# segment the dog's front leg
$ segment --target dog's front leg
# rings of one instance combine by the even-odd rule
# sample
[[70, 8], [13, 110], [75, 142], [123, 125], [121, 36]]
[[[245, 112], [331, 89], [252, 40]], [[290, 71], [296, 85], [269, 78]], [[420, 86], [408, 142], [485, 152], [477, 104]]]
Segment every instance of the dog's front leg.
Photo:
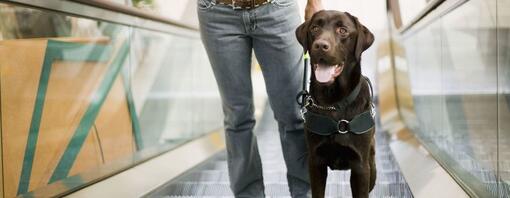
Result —
[[324, 198], [325, 194], [326, 183], [327, 177], [327, 166], [319, 160], [314, 158], [315, 157], [310, 156], [309, 161], [309, 167], [310, 179], [312, 194], [312, 198]]
[[370, 171], [370, 167], [368, 163], [362, 163], [351, 168], [351, 178], [350, 176], [351, 189], [353, 198], [368, 198], [369, 196]]

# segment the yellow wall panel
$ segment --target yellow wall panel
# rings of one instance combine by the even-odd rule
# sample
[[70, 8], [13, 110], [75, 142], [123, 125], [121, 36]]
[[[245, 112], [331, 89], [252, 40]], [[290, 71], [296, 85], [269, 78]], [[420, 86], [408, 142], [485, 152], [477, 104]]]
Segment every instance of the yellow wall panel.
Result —
[[[35, 146], [33, 156], [33, 162], [28, 159], [33, 168], [25, 168], [29, 179], [28, 191], [47, 185], [55, 170], [62, 156], [89, 106], [107, 70], [107, 62], [53, 60], [46, 91], [40, 93], [45, 93], [41, 116], [41, 122], [38, 130], [34, 130]], [[42, 67], [45, 59], [50, 56], [46, 53], [48, 39], [29, 39], [25, 40], [0, 41], [0, 85], [1, 95], [2, 142], [1, 155], [3, 163], [3, 174], [0, 178], [5, 188], [5, 196], [12, 197], [16, 195], [22, 172], [28, 137], [33, 117], [36, 100], [40, 83]], [[78, 153], [68, 175], [73, 175], [99, 166], [103, 163], [131, 155], [135, 150], [131, 120], [122, 79], [118, 77], [103, 105], [95, 122], [96, 127], [91, 128], [81, 148], [74, 148]], [[88, 56], [87, 51], [82, 49], [76, 56]], [[65, 50], [74, 50], [73, 47]], [[83, 39], [79, 42], [84, 43]]]
[[[3, 187], [4, 189], [3, 182], [3, 164], [4, 163], [0, 163], [0, 195], [2, 195], [3, 197], [4, 192]], [[0, 145], [0, 162], [1, 162], [2, 156], [2, 148]], [[2, 127], [1, 124], [1, 114], [0, 116], [0, 134], [1, 132]], [[0, 136], [0, 142], [2, 141], [1, 134]], [[1, 108], [1, 104], [0, 107], [0, 112], [2, 112]], [[0, 90], [1, 92], [1, 87]]]
[[30, 184], [30, 191], [38, 186], [47, 184], [55, 168], [89, 105], [93, 95], [97, 88], [106, 70], [106, 64], [100, 64], [92, 62], [86, 63], [80, 62], [56, 61], [52, 66], [41, 123], [39, 134]]
[[69, 173], [69, 177], [77, 174], [94, 168], [99, 166], [103, 164], [100, 147], [96, 132], [94, 126], [90, 131], [78, 155], [74, 164]]
[[8, 163], [4, 163], [3, 170], [4, 175], [3, 179], [5, 194], [6, 197], [12, 197], [16, 195], [17, 188], [19, 181], [28, 134], [32, 117], [37, 90], [47, 42], [44, 40], [17, 40], [15, 41], [0, 41], [1, 98], [2, 142], [3, 161]]
[[127, 101], [125, 90], [121, 76], [119, 76], [116, 80], [100, 111], [95, 123], [98, 131], [98, 135], [100, 140], [105, 162], [108, 163], [120, 158], [126, 157], [132, 155], [135, 151], [136, 148], [134, 144], [132, 124]]

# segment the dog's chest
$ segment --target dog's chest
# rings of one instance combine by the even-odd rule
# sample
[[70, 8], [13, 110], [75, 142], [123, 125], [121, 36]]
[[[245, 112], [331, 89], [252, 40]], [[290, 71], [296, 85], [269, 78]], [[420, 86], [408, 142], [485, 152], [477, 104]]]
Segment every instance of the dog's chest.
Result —
[[319, 157], [333, 170], [345, 170], [350, 168], [350, 163], [360, 158], [359, 153], [355, 150], [358, 150], [350, 143], [349, 139], [350, 139], [349, 135], [333, 135], [330, 141], [324, 141], [321, 145], [317, 147], [315, 154]]
[[312, 132], [308, 131], [308, 140], [312, 150], [311, 151], [315, 156], [329, 166], [333, 170], [346, 170], [350, 168], [352, 163], [358, 162], [363, 156], [367, 152], [373, 138], [373, 128], [372, 131], [364, 134], [359, 135], [352, 133], [341, 134], [339, 133], [326, 136], [317, 135]]
[[[356, 109], [347, 109], [343, 110], [332, 111], [316, 110], [311, 110], [314, 112], [328, 117], [338, 121], [341, 120], [351, 120], [354, 116], [358, 114], [363, 111], [361, 111]], [[359, 111], [361, 112], [358, 112]]]

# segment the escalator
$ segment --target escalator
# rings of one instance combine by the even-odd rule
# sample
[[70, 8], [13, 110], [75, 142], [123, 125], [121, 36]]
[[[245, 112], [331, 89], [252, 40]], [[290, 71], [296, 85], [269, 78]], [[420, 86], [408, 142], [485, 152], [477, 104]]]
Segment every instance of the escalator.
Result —
[[[146, 197], [166, 197], [170, 198], [187, 197], [209, 197], [232, 196], [229, 186], [229, 182], [226, 158], [226, 151], [222, 151], [195, 167], [176, 178], [163, 185], [154, 191], [146, 195]], [[278, 135], [277, 125], [273, 118], [271, 109], [266, 105], [264, 112], [255, 130], [255, 133], [258, 139], [264, 174], [265, 192], [266, 196], [271, 197], [289, 197], [286, 175], [286, 171]], [[388, 144], [388, 134], [382, 131], [376, 131], [376, 148], [377, 182], [371, 194], [371, 197], [413, 197], [411, 192], [393, 156]], [[326, 197], [352, 197], [349, 183], [350, 171], [333, 171], [329, 170], [326, 191]]]
[[[133, 0], [48, 0], [42, 1], [20, 0], [0, 0], [0, 197], [232, 197], [227, 168], [225, 145], [223, 138], [221, 98], [196, 24], [195, 1]], [[391, 0], [370, 2], [372, 6], [345, 0], [331, 0], [358, 16], [370, 29], [376, 23], [382, 27], [375, 28], [376, 42], [363, 56], [363, 73], [374, 81], [377, 107], [376, 160], [378, 175], [372, 197], [510, 197], [510, 77], [510, 2], [503, 0]], [[269, 197], [289, 197], [285, 167], [276, 123], [268, 104], [261, 72], [253, 61], [252, 77], [257, 124], [255, 129], [264, 172], [265, 194]], [[352, 197], [349, 183], [350, 171], [329, 171], [326, 192], [327, 197]]]

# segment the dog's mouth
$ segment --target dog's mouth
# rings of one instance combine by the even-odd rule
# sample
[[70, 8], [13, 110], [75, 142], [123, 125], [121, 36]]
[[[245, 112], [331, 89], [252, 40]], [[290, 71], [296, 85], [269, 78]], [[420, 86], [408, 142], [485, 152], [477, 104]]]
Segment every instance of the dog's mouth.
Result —
[[316, 80], [320, 83], [327, 84], [331, 84], [335, 79], [337, 77], [342, 73], [344, 67], [344, 63], [342, 62], [341, 64], [333, 65], [321, 64], [321, 63], [312, 65], [314, 66], [315, 76]]

